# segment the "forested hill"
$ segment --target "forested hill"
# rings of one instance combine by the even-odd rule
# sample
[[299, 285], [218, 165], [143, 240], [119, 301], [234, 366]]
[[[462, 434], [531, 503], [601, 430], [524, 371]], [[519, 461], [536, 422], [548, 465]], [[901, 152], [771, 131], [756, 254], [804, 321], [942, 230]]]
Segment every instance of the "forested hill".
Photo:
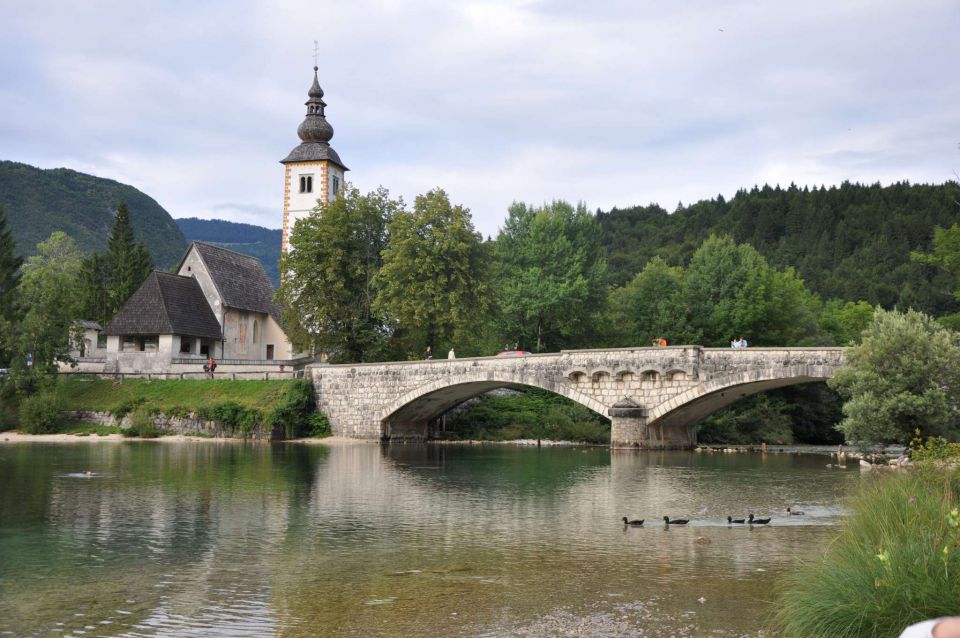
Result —
[[917, 308], [937, 315], [959, 311], [960, 305], [951, 295], [957, 284], [950, 275], [909, 260], [911, 251], [930, 251], [935, 226], [947, 227], [960, 222], [960, 185], [954, 181], [939, 185], [915, 185], [900, 183], [887, 186], [844, 183], [838, 187], [809, 189], [769, 187], [741, 190], [728, 202], [721, 197], [678, 208], [672, 215], [658, 205], [597, 212], [615, 285], [629, 281], [656, 254], [674, 265], [684, 264], [709, 234], [728, 234], [738, 242], [751, 244], [778, 268], [794, 266], [810, 288], [826, 299], [863, 300], [886, 307]]
[[173, 265], [182, 255], [186, 246], [186, 240], [169, 213], [150, 197], [132, 186], [63, 168], [45, 170], [20, 163], [0, 160], [0, 205], [5, 211], [16, 242], [17, 254], [32, 255], [38, 243], [46, 239], [56, 230], [62, 230], [74, 238], [85, 253], [104, 250], [117, 205], [127, 202], [131, 220], [138, 238], [145, 241], [157, 268], [165, 269]]
[[260, 260], [275, 287], [279, 285], [279, 272], [278, 267], [281, 245], [281, 229], [270, 229], [254, 225], [220, 220], [206, 220], [195, 218], [182, 218], [175, 221], [189, 241], [200, 241], [217, 245], [238, 252], [256, 257]]

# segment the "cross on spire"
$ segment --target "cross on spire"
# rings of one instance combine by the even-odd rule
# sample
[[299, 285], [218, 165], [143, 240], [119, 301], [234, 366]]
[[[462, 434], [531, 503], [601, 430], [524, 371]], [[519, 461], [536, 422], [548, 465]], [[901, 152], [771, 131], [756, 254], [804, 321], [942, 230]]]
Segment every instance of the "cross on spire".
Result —
[[318, 49], [319, 49], [317, 40], [314, 40], [314, 68], [318, 67]]

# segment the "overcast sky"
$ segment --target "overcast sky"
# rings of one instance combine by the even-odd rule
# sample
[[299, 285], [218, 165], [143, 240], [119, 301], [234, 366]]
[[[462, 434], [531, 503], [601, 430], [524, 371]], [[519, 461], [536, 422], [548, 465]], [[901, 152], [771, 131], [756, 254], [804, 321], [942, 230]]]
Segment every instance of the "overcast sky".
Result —
[[283, 158], [299, 141], [296, 135], [312, 78], [313, 42], [319, 40], [320, 79], [335, 135], [331, 143], [350, 170], [347, 178], [364, 191], [382, 185], [411, 204], [414, 196], [438, 185], [472, 211], [478, 230], [495, 235], [511, 202], [584, 201], [592, 210], [656, 202], [668, 208], [763, 183], [836, 184], [844, 180], [943, 182], [960, 173], [960, 0], [804, 0], [800, 2], [490, 0], [235, 2], [42, 1], [0, 0], [0, 157], [48, 168], [62, 166], [131, 184], [151, 195], [175, 217], [219, 218], [280, 227]]

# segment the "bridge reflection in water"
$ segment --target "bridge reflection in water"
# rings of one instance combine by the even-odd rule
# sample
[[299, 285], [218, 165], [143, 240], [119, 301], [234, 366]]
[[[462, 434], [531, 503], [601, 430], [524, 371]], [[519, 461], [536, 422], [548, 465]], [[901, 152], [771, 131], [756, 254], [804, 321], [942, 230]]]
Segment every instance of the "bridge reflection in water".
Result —
[[491, 357], [369, 364], [315, 365], [307, 369], [317, 391], [319, 409], [326, 414], [336, 435], [365, 439], [426, 439], [430, 421], [470, 398], [496, 388], [537, 387], [562, 395], [611, 420], [611, 447], [616, 448], [657, 449], [691, 449], [696, 443], [694, 426], [705, 417], [743, 397], [775, 388], [829, 379], [843, 363], [845, 348], [752, 348], [740, 350], [694, 346], [673, 346], [662, 348], [631, 348], [569, 351], [512, 358]]

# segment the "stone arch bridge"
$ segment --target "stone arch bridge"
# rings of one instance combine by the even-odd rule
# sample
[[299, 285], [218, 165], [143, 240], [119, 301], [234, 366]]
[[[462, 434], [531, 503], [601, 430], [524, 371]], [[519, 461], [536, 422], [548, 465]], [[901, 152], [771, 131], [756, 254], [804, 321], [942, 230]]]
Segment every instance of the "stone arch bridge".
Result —
[[741, 350], [695, 346], [675, 346], [563, 351], [519, 357], [489, 357], [345, 365], [312, 365], [307, 369], [316, 390], [319, 410], [327, 415], [335, 435], [365, 439], [426, 439], [430, 422], [467, 399], [496, 388], [538, 387], [566, 397], [611, 420], [611, 446], [655, 449], [690, 448], [696, 444], [695, 425], [710, 414], [746, 396], [774, 388], [829, 379], [843, 362], [844, 348], [750, 348]]

